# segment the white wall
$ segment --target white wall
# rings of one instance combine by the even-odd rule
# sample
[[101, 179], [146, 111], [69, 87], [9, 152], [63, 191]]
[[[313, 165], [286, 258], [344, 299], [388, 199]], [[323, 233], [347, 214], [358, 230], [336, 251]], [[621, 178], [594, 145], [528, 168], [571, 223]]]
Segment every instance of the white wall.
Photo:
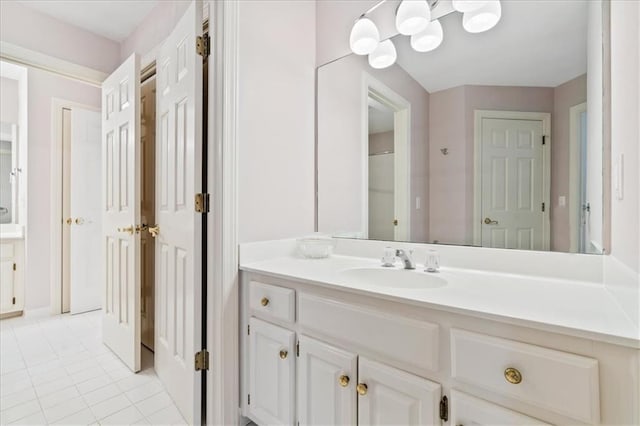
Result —
[[315, 3], [308, 1], [241, 1], [239, 5], [239, 47], [238, 152], [239, 241], [243, 242], [297, 236], [314, 231], [314, 179], [315, 39]]
[[18, 81], [16, 80], [4, 77], [0, 77], [0, 122], [18, 124], [19, 114]]
[[120, 47], [118, 43], [74, 26], [59, 21], [45, 14], [38, 12], [15, 1], [4, 1], [0, 2], [0, 38], [3, 42], [7, 42], [77, 64], [107, 73], [115, 69], [119, 63]]

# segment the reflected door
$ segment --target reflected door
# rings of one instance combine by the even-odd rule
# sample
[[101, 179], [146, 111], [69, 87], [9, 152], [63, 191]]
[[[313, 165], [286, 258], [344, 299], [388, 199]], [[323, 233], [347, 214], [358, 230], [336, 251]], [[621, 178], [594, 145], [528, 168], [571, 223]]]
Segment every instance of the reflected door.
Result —
[[156, 99], [156, 181], [155, 210], [158, 233], [156, 237], [155, 254], [155, 369], [168, 392], [189, 424], [196, 423], [195, 414], [200, 408], [199, 395], [196, 391], [196, 376], [194, 354], [199, 346], [200, 314], [199, 305], [201, 252], [201, 213], [196, 212], [194, 206], [195, 195], [202, 182], [202, 79], [203, 58], [196, 54], [196, 37], [202, 34], [202, 2], [194, 1], [160, 48], [157, 56]]
[[543, 206], [544, 197], [543, 124], [542, 120], [528, 120], [484, 118], [481, 124], [481, 168], [481, 234], [483, 247], [508, 248], [531, 250], [545, 250], [545, 233], [550, 232], [545, 227], [545, 210], [549, 206]]
[[139, 58], [134, 53], [112, 74], [104, 82], [102, 88], [102, 121], [103, 147], [102, 151], [103, 213], [102, 237], [104, 273], [102, 326], [104, 343], [134, 372], [140, 371], [140, 235], [134, 230], [140, 222], [140, 191], [139, 144], [140, 114], [139, 110], [140, 88], [139, 81], [140, 77]]

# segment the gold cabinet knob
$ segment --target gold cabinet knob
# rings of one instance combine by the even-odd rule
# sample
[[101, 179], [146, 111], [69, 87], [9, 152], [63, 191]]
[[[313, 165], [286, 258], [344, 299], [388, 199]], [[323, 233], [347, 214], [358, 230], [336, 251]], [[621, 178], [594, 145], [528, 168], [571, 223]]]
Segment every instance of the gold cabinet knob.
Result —
[[350, 381], [350, 380], [349, 376], [345, 375], [341, 375], [339, 378], [339, 383], [341, 387], [347, 387]]
[[504, 376], [507, 381], [508, 382], [512, 384], [517, 384], [521, 383], [522, 379], [522, 375], [518, 369], [510, 367], [504, 370]]
[[84, 219], [82, 218], [76, 218], [74, 222], [76, 223], [74, 224], [80, 225], [84, 224]]
[[135, 231], [133, 226], [128, 226], [130, 227], [118, 228], [119, 233], [120, 232], [128, 233], [129, 235], [133, 235]]
[[279, 353], [280, 358], [282, 359], [286, 359], [288, 355], [288, 351], [286, 350], [281, 350]]
[[359, 383], [356, 388], [358, 394], [362, 396], [366, 395], [368, 390], [368, 389], [367, 385], [363, 383]]
[[159, 227], [160, 226], [156, 225], [152, 227], [151, 226], [147, 227], [148, 232], [150, 233], [152, 237], [156, 238], [158, 236], [159, 232]]
[[269, 304], [269, 299], [267, 297], [263, 297], [261, 300], [261, 304], [264, 308], [265, 307]]
[[72, 218], [67, 218], [65, 221], [67, 225], [71, 225], [73, 221]]

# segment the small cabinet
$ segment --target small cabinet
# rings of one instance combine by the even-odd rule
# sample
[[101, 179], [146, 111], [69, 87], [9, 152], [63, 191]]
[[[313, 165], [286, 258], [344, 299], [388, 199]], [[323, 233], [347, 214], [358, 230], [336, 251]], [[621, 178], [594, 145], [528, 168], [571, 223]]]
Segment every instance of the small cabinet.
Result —
[[440, 425], [439, 406], [441, 395], [441, 386], [428, 380], [345, 351], [307, 337], [301, 336], [300, 341], [299, 375], [298, 388], [299, 419], [300, 425], [381, 425], [385, 424], [408, 425]]
[[0, 318], [7, 316], [12, 316], [18, 314], [22, 311], [23, 300], [22, 293], [22, 249], [23, 247], [22, 240], [10, 240], [6, 242], [2, 241], [0, 244]]
[[249, 322], [250, 329], [249, 338], [249, 399], [248, 403], [249, 411], [256, 422], [261, 425], [280, 424], [294, 424], [295, 402], [294, 398], [295, 382], [295, 332], [276, 326], [252, 317]]
[[549, 424], [536, 419], [494, 404], [471, 396], [455, 390], [451, 390], [451, 413], [450, 424], [457, 426], [482, 425], [509, 425], [518, 426], [549, 425]]

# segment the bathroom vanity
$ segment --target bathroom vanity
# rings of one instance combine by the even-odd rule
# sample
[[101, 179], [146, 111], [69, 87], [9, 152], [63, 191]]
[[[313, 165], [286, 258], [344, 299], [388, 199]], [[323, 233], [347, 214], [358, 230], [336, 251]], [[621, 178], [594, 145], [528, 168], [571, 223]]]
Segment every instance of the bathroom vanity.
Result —
[[468, 258], [489, 259], [487, 249], [447, 247], [440, 273], [428, 274], [420, 265], [423, 245], [410, 245], [418, 262], [417, 270], [404, 270], [399, 262], [394, 268], [381, 268], [379, 259], [367, 255], [380, 251], [381, 242], [339, 241], [336, 255], [326, 259], [304, 259], [295, 253], [295, 242], [257, 243], [241, 246], [241, 414], [259, 424], [445, 424], [458, 425], [481, 424], [636, 424], [640, 423], [640, 336], [637, 328], [602, 284], [596, 284], [597, 268], [594, 257], [548, 253], [532, 257], [527, 264], [519, 262], [522, 251], [501, 251], [501, 267], [491, 263], [481, 270], [468, 259], [469, 268], [460, 267]]

